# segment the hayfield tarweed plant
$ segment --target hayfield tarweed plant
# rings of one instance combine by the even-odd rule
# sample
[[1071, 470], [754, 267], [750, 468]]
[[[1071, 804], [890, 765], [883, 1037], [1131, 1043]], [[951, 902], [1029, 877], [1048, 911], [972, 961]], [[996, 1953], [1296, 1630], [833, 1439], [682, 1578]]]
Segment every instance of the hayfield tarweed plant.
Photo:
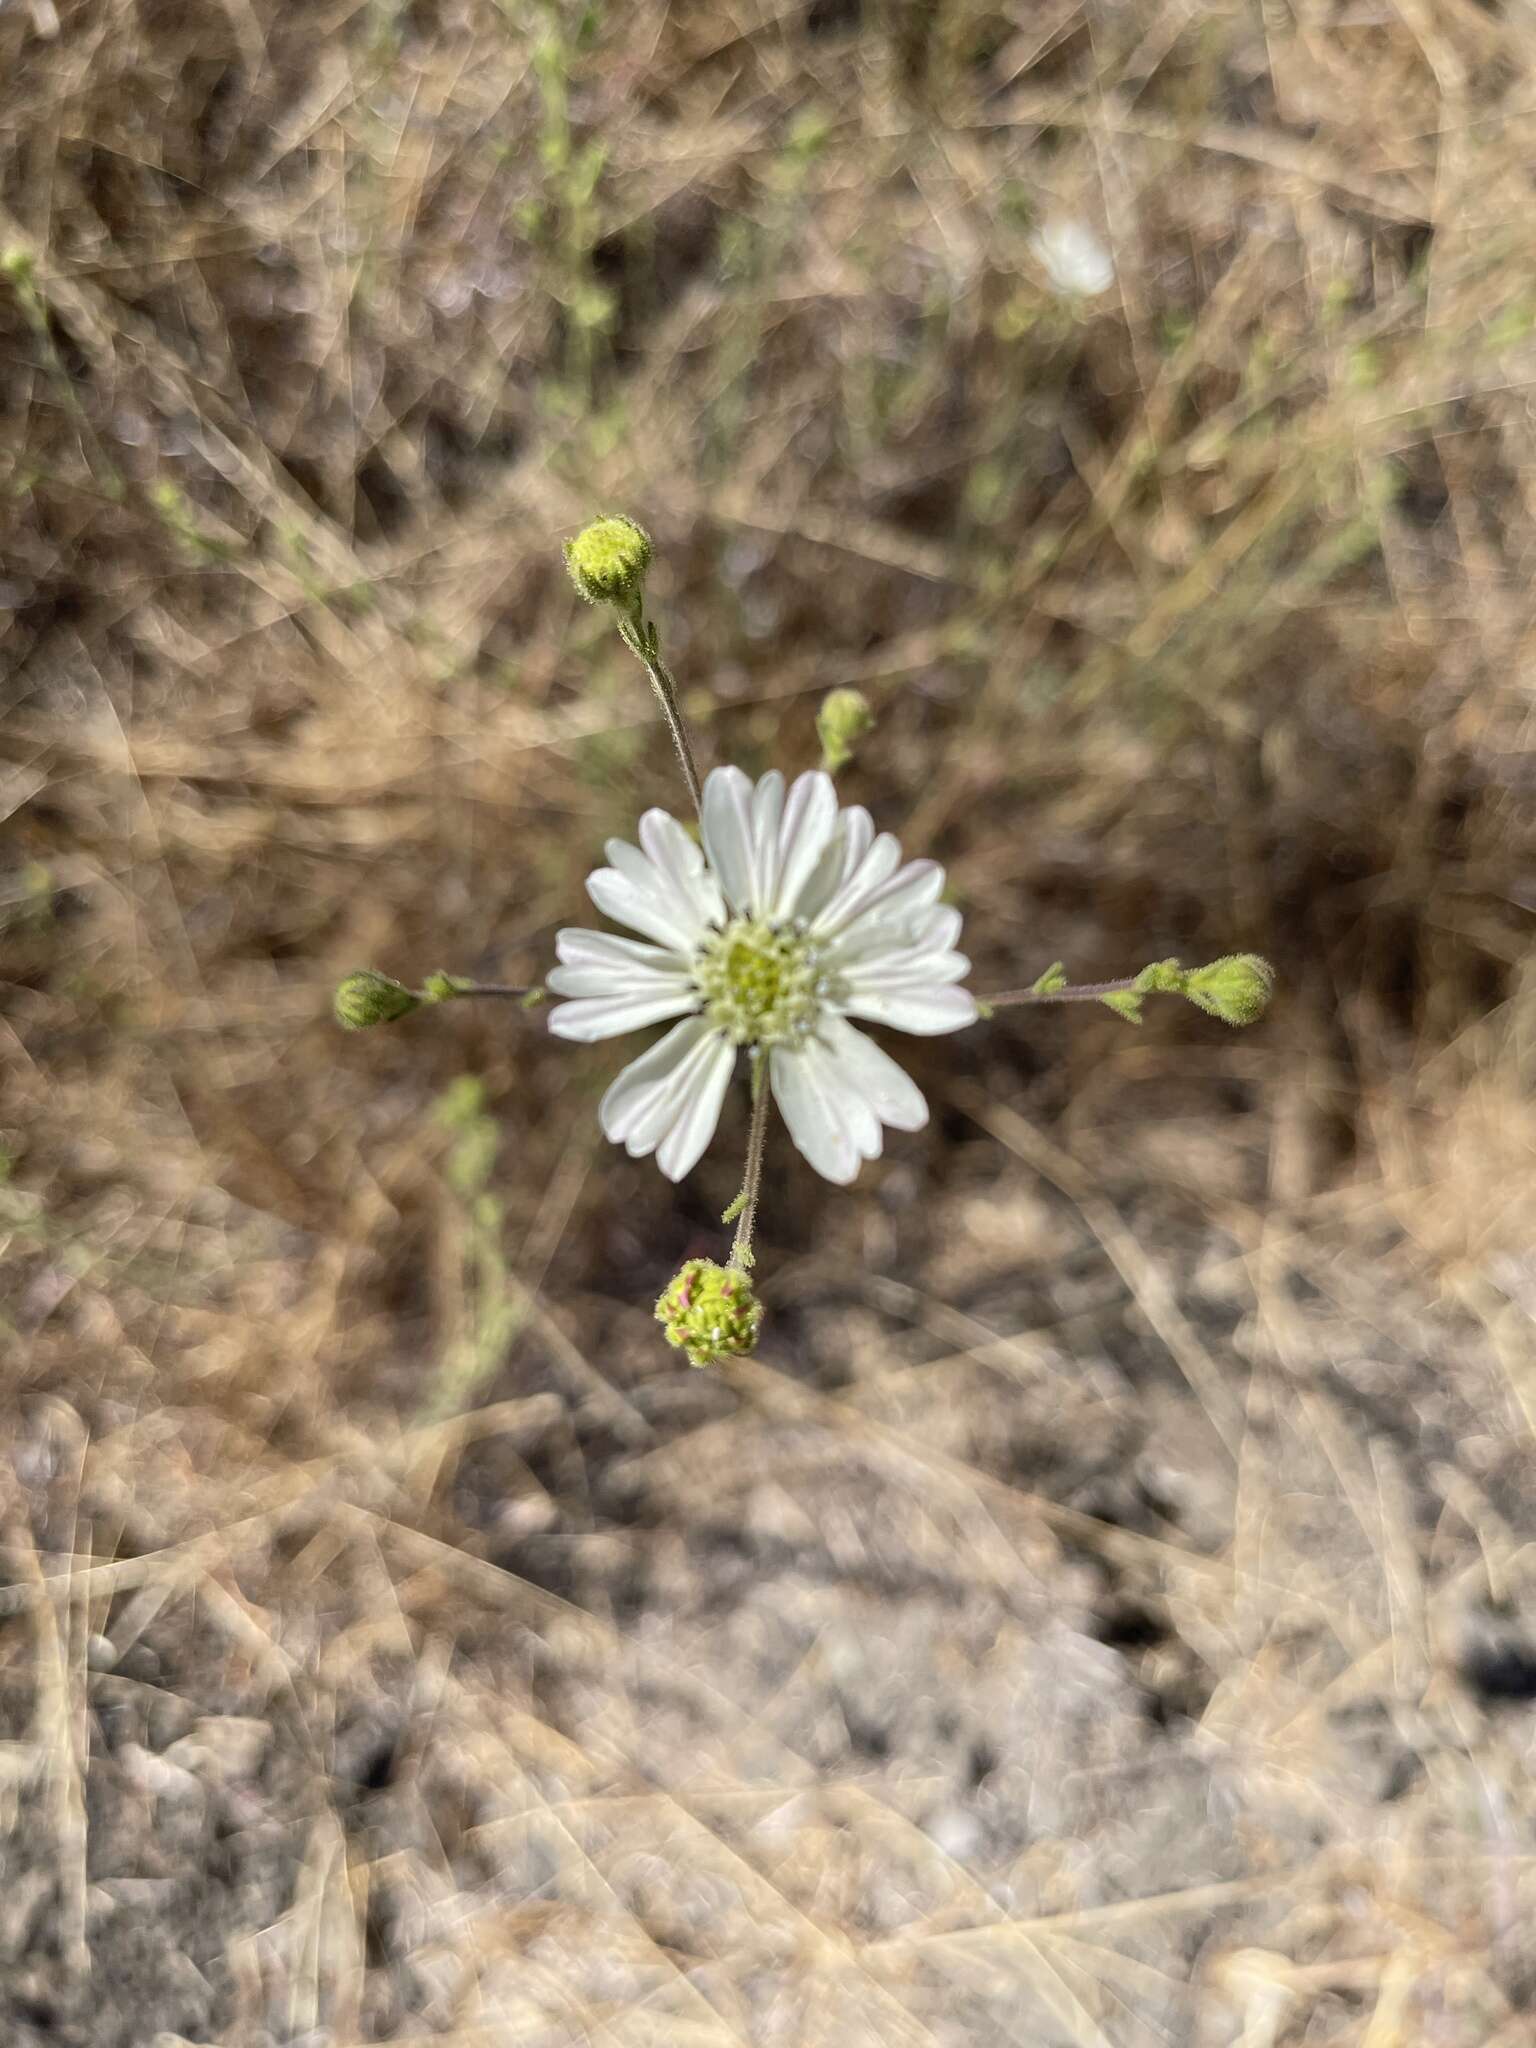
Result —
[[904, 860], [896, 837], [877, 830], [863, 806], [839, 806], [833, 781], [875, 722], [867, 700], [850, 688], [830, 692], [816, 721], [822, 764], [787, 781], [777, 768], [753, 780], [731, 765], [699, 775], [693, 743], [643, 595], [653, 544], [631, 518], [603, 516], [564, 545], [567, 568], [581, 597], [611, 610], [619, 635], [646, 671], [676, 751], [695, 821], [687, 825], [658, 807], [641, 815], [636, 844], [613, 838], [586, 885], [594, 906], [627, 934], [573, 927], [556, 934], [556, 963], [541, 988], [479, 983], [438, 971], [417, 990], [370, 968], [347, 975], [334, 994], [335, 1018], [347, 1030], [395, 1022], [425, 1007], [472, 996], [509, 999], [528, 1009], [553, 995], [548, 1027], [558, 1037], [585, 1044], [665, 1023], [665, 1034], [622, 1069], [599, 1102], [598, 1120], [607, 1138], [677, 1182], [694, 1168], [714, 1136], [729, 1086], [744, 1067], [751, 1104], [743, 1186], [721, 1221], [737, 1225], [727, 1263], [690, 1259], [664, 1290], [655, 1310], [669, 1342], [697, 1367], [751, 1354], [764, 1316], [750, 1279], [764, 1159], [775, 1107], [800, 1153], [826, 1180], [845, 1186], [882, 1150], [885, 1129], [914, 1132], [927, 1123], [927, 1102], [901, 1066], [856, 1024], [876, 1024], [919, 1037], [951, 1034], [1016, 1004], [1089, 1002], [1138, 1024], [1148, 996], [1175, 994], [1234, 1027], [1256, 1022], [1271, 999], [1274, 972], [1260, 956], [1234, 953], [1194, 970], [1160, 960], [1123, 979], [1074, 985], [1056, 962], [1029, 986], [977, 996], [961, 985], [971, 965], [959, 948], [962, 914], [944, 903], [945, 871], [931, 859]]

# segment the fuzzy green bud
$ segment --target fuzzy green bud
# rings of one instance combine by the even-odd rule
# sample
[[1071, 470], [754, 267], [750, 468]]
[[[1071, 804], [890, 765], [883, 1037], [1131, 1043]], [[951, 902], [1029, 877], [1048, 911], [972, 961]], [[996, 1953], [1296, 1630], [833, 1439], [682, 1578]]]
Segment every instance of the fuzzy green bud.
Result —
[[355, 1030], [398, 1020], [420, 1007], [420, 998], [408, 988], [389, 977], [372, 970], [359, 970], [346, 977], [335, 990], [334, 1012], [337, 1021], [344, 1029]]
[[754, 1351], [764, 1312], [745, 1273], [701, 1258], [686, 1262], [657, 1301], [656, 1314], [670, 1344], [683, 1350], [691, 1365], [703, 1368], [723, 1358], [748, 1356]]
[[875, 724], [875, 715], [866, 697], [858, 689], [843, 687], [830, 692], [823, 702], [816, 720], [816, 727], [822, 750], [822, 768], [834, 775], [852, 759], [857, 743]]
[[574, 586], [583, 599], [594, 604], [605, 603], [638, 615], [644, 580], [652, 559], [652, 545], [648, 534], [634, 521], [622, 515], [609, 515], [590, 523], [572, 540], [564, 544], [564, 556]]
[[1182, 993], [1199, 1007], [1235, 1027], [1251, 1024], [1264, 1015], [1273, 991], [1275, 976], [1273, 968], [1261, 957], [1250, 953], [1224, 957], [1188, 973]]

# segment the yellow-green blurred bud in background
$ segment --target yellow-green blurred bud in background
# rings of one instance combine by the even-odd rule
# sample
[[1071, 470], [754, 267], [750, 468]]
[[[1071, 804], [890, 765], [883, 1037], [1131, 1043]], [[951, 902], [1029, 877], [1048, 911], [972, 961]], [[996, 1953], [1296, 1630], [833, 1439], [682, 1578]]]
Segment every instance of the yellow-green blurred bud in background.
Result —
[[344, 1029], [355, 1030], [395, 1021], [420, 1007], [420, 998], [403, 984], [373, 970], [359, 970], [347, 976], [336, 989], [333, 1010], [337, 1021]]
[[639, 609], [644, 580], [652, 559], [652, 545], [648, 534], [636, 522], [622, 515], [607, 515], [586, 526], [573, 540], [564, 543], [564, 555], [573, 584], [584, 600], [596, 604], [607, 603], [636, 614]]
[[705, 1367], [722, 1358], [749, 1356], [755, 1348], [764, 1313], [746, 1273], [700, 1258], [685, 1263], [657, 1302], [656, 1313], [670, 1344], [683, 1350], [694, 1367]]
[[816, 720], [816, 727], [822, 750], [822, 768], [833, 776], [852, 759], [858, 741], [874, 727], [875, 715], [866, 697], [857, 689], [845, 687], [832, 691], [823, 702]]

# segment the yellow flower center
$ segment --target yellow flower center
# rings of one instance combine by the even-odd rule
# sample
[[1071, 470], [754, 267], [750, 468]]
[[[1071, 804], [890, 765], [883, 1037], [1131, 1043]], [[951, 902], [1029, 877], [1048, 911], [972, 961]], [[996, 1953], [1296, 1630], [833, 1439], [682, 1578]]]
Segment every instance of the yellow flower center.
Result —
[[694, 960], [694, 979], [704, 999], [704, 1014], [738, 1045], [772, 1045], [796, 1042], [809, 1034], [826, 991], [818, 950], [802, 930], [740, 915], [709, 936]]

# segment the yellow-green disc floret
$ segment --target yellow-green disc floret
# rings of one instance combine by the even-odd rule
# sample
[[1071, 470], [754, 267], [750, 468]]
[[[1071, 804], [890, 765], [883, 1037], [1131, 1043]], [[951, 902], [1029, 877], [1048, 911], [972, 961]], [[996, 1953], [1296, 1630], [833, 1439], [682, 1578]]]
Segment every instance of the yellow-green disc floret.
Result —
[[769, 1046], [797, 1042], [811, 1031], [826, 991], [819, 950], [802, 930], [759, 918], [737, 916], [708, 938], [694, 960], [694, 979], [704, 1001], [704, 1014], [737, 1044]]

